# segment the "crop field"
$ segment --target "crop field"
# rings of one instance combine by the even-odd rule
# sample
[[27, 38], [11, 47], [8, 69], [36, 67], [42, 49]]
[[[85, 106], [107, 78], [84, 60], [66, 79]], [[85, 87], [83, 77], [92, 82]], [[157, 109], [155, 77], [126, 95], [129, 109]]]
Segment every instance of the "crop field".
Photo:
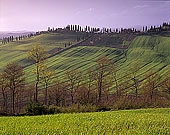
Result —
[[52, 115], [36, 116], [13, 117], [0, 117], [0, 134], [5, 135], [18, 134], [32, 134], [36, 135], [59, 134], [63, 135], [70, 134], [74, 135], [87, 134], [98, 134], [102, 135], [107, 134], [119, 134], [123, 135], [126, 134], [130, 135], [137, 134], [151, 135], [164, 134], [170, 134], [170, 109], [141, 109], [137, 110], [116, 111], [104, 112], [89, 113], [59, 114]]

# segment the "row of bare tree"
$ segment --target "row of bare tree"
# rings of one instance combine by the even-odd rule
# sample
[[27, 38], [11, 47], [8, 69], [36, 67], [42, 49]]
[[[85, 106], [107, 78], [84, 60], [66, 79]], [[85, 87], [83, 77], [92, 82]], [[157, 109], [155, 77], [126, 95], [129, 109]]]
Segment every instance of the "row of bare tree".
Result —
[[[120, 75], [119, 66], [107, 58], [109, 57], [103, 56], [99, 57], [96, 63], [96, 66], [89, 70], [84, 74], [77, 69], [70, 69], [65, 71], [65, 75], [61, 77], [58, 77], [47, 67], [46, 62], [48, 56], [40, 46], [36, 45], [28, 53], [28, 58], [32, 60], [35, 67], [33, 71], [35, 79], [32, 84], [26, 84], [25, 79], [25, 74], [22, 66], [15, 62], [10, 63], [5, 67], [3, 71], [0, 75], [0, 90], [1, 96], [0, 100], [1, 104], [1, 111], [7, 113], [13, 114], [23, 112], [24, 108], [28, 102], [39, 102], [45, 105], [68, 106], [75, 104], [82, 105], [92, 105], [114, 107], [120, 108], [125, 105], [138, 107], [142, 107], [149, 104], [159, 103], [159, 107], [163, 106], [169, 102], [170, 92], [170, 76], [161, 77], [158, 73], [154, 73], [151, 71], [147, 72], [142, 78], [138, 73], [140, 69], [139, 65], [131, 66], [128, 73], [127, 72], [123, 75]], [[165, 102], [162, 105], [162, 101], [167, 101]]]

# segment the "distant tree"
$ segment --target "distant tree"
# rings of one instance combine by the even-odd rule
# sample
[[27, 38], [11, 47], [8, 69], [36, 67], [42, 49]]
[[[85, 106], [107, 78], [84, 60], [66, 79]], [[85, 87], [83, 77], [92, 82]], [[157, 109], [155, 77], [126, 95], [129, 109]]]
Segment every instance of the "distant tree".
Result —
[[73, 31], [73, 27], [74, 26], [70, 25], [70, 30]]
[[75, 25], [75, 31], [77, 31], [77, 25]]
[[70, 25], [67, 25], [66, 28], [67, 30], [71, 30]]
[[81, 26], [77, 25], [77, 31], [80, 31], [80, 27]]
[[109, 32], [112, 33], [112, 29], [110, 28]]
[[83, 31], [83, 29], [81, 25], [80, 27], [80, 31], [84, 32]]
[[12, 41], [12, 37], [10, 35], [9, 39], [10, 43]]
[[162, 31], [162, 26], [160, 24], [159, 31]]
[[148, 30], [147, 25], [145, 28], [145, 32], [149, 31]]
[[143, 30], [141, 31], [145, 32], [145, 29], [143, 25]]
[[156, 26], [154, 26], [153, 30], [154, 29], [155, 32]]
[[7, 40], [8, 44], [10, 41], [10, 37], [8, 37]]
[[88, 30], [88, 26], [85, 26], [85, 32], [89, 31]]
[[13, 35], [11, 39], [12, 41], [12, 43], [14, 39]]
[[88, 32], [92, 31], [91, 30], [89, 26], [88, 27]]
[[48, 32], [50, 32], [51, 28], [49, 26], [48, 28]]

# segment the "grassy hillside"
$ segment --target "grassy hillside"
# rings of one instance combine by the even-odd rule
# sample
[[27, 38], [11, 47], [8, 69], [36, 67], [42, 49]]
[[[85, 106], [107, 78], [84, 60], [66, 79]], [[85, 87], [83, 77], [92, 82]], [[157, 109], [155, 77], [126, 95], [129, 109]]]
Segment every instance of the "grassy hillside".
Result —
[[[99, 56], [107, 56], [111, 59], [115, 61], [119, 59], [122, 60], [124, 56], [122, 50], [120, 50], [112, 48], [104, 48], [96, 47], [83, 46], [79, 47], [73, 48], [56, 55], [52, 57], [47, 60], [47, 64], [56, 74], [62, 78], [63, 78], [64, 72], [68, 69], [74, 68], [84, 72], [88, 70], [87, 69], [93, 68], [94, 67]], [[30, 74], [32, 72], [30, 72], [32, 69], [34, 65], [32, 65], [30, 66], [25, 68], [26, 73]], [[30, 75], [28, 80], [32, 80], [32, 76]]]
[[[138, 36], [140, 37], [136, 37], [131, 43], [127, 52], [127, 57], [128, 61], [135, 62], [135, 61], [141, 63], [141, 66], [143, 66], [143, 69], [151, 69], [154, 71], [159, 71], [162, 73], [168, 71], [169, 65], [170, 56], [169, 52], [170, 48], [170, 39], [169, 37], [145, 36]], [[167, 71], [164, 71], [165, 70]]]
[[[119, 66], [119, 75], [120, 77], [125, 73], [129, 71], [129, 66], [138, 64], [140, 68], [138, 72], [142, 79], [144, 74], [151, 69], [155, 72], [160, 72], [162, 75], [169, 71], [169, 64], [170, 56], [169, 58], [170, 42], [170, 37], [150, 36], [139, 36], [130, 42], [128, 50], [123, 50], [115, 48], [103, 47], [82, 46], [69, 49], [51, 57], [47, 61], [48, 66], [59, 76], [63, 79], [64, 71], [70, 68], [75, 68], [84, 71], [92, 67], [94, 67], [99, 56], [104, 55], [108, 56], [108, 58], [113, 60], [117, 62]], [[69, 42], [77, 43], [73, 41], [75, 41], [78, 35], [74, 33], [59, 34], [53, 33], [45, 34], [21, 41], [9, 43], [9, 44], [0, 47], [0, 54], [1, 52], [0, 59], [0, 67], [1, 71], [4, 66], [8, 63], [12, 61], [17, 61], [27, 68], [25, 68], [27, 78], [27, 82], [34, 81], [32, 71], [34, 65], [29, 66], [25, 66], [31, 63], [26, 57], [26, 50], [30, 49], [34, 43], [38, 42], [47, 51], [48, 51], [57, 47], [63, 47], [64, 43]]]
[[34, 45], [38, 43], [45, 51], [49, 51], [56, 48], [65, 48], [65, 43], [67, 43], [67, 45], [70, 41], [72, 44], [73, 45], [77, 43], [77, 37], [82, 37], [84, 36], [81, 32], [77, 33], [73, 32], [75, 33], [53, 33], [43, 34], [33, 37], [24, 39], [20, 41], [16, 41], [3, 45], [4, 44], [0, 44], [0, 71], [2, 71], [2, 70], [6, 64], [12, 62], [12, 61], [16, 61], [23, 65], [24, 66], [30, 64], [27, 58], [27, 51], [33, 47]]
[[72, 114], [61, 114], [42, 116], [36, 116], [14, 117], [0, 117], [0, 134], [4, 135], [13, 134], [50, 134], [72, 134], [76, 135], [83, 134], [121, 134], [123, 135], [142, 134], [146, 135], [151, 134], [170, 134], [170, 124], [169, 117], [170, 109], [142, 109], [138, 110], [119, 111], [109, 112], [86, 113]]
[[5, 45], [0, 45], [0, 49], [15, 50], [28, 50], [32, 48], [32, 47], [35, 43], [39, 43], [41, 46], [42, 47], [47, 51], [48, 51], [57, 47], [65, 48], [63, 47], [65, 47], [65, 43], [67, 43], [71, 42], [73, 44], [77, 43], [77, 37], [82, 37], [83, 35], [83, 33], [79, 32], [80, 33], [71, 32], [73, 33], [69, 32], [71, 33], [51, 33], [43, 34], [33, 37], [29, 38], [19, 41], [11, 42]]

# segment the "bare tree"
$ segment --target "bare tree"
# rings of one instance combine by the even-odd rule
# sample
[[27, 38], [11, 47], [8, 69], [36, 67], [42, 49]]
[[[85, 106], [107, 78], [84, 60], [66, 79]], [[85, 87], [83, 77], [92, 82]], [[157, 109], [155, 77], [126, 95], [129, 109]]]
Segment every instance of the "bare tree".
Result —
[[9, 88], [11, 92], [12, 98], [11, 96], [12, 102], [12, 114], [15, 114], [15, 94], [16, 94], [18, 89], [23, 86], [24, 86], [24, 81], [25, 81], [23, 68], [17, 63], [15, 62], [14, 62], [7, 64], [7, 65], [4, 70], [4, 74], [6, 78], [8, 85]]
[[6, 112], [7, 112], [7, 85], [8, 87], [7, 81], [7, 77], [6, 79], [5, 74], [1, 73], [0, 76], [0, 89], [2, 93], [3, 99], [3, 111]]
[[53, 84], [53, 85], [49, 90], [49, 103], [50, 105], [53, 101], [53, 104], [55, 101], [55, 105], [58, 106], [65, 106], [67, 91], [67, 83], [66, 85], [63, 81], [62, 83], [57, 77], [55, 81]]
[[87, 105], [89, 100], [88, 101], [88, 97], [89, 99], [91, 98], [89, 97], [88, 96], [88, 92], [89, 92], [87, 87], [85, 85], [81, 85], [76, 92], [76, 98], [78, 102], [78, 104], [85, 105]]
[[160, 82], [161, 78], [159, 74], [158, 73], [154, 73], [151, 71], [149, 71], [145, 76], [146, 80], [142, 83], [144, 83], [143, 86], [142, 94], [146, 97], [144, 98], [149, 98], [151, 102], [153, 101], [154, 97], [158, 95], [159, 91], [158, 90], [160, 86]]
[[[169, 98], [170, 96], [170, 77], [167, 75], [166, 74], [160, 85], [161, 93], [162, 95]], [[169, 73], [168, 72], [168, 74], [169, 74]]]
[[74, 103], [74, 97], [76, 92], [79, 87], [82, 80], [82, 78], [81, 74], [82, 76], [81, 72], [77, 71], [79, 70], [71, 69], [73, 70], [67, 70], [65, 74], [66, 74], [66, 79], [68, 80], [67, 84], [68, 86], [68, 90], [70, 94], [71, 98], [72, 104]]
[[48, 95], [48, 88], [51, 82], [52, 82], [52, 78], [54, 73], [48, 69], [46, 65], [45, 64], [42, 68], [42, 73], [41, 71], [42, 77], [42, 82], [44, 85], [45, 91], [45, 95], [44, 102], [46, 106], [48, 102], [48, 97], [47, 99]]
[[48, 57], [46, 53], [45, 53], [43, 48], [42, 48], [37, 44], [28, 52], [27, 56], [28, 54], [28, 58], [32, 60], [36, 67], [34, 71], [35, 76], [36, 74], [35, 89], [35, 101], [38, 102], [38, 86], [40, 81], [41, 75], [41, 69], [43, 66], [45, 59]]
[[98, 97], [97, 103], [100, 103], [102, 94], [102, 90], [104, 86], [104, 79], [107, 75], [111, 74], [112, 70], [111, 69], [111, 63], [112, 63], [106, 56], [102, 57], [104, 56], [100, 57], [99, 58], [97, 62], [96, 67], [97, 76], [96, 74], [97, 78], [97, 99]]
[[[90, 95], [95, 92], [94, 91], [95, 87], [94, 89], [96, 77], [95, 71], [91, 70], [88, 70], [86, 74], [87, 83], [86, 81], [86, 83], [88, 91], [87, 93], [87, 97], [86, 100], [87, 98], [87, 103], [90, 103]], [[82, 88], [85, 90], [85, 87]]]

